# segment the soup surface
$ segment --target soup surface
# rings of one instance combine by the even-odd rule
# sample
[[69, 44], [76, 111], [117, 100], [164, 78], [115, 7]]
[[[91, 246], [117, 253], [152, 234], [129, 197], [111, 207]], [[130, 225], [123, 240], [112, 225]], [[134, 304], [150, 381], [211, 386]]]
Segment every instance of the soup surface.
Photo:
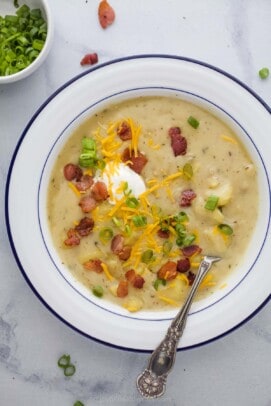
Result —
[[51, 176], [48, 193], [48, 218], [54, 244], [63, 262], [77, 279], [89, 289], [90, 293], [104, 300], [111, 300], [132, 312], [142, 309], [160, 310], [180, 305], [187, 295], [203, 255], [217, 255], [222, 257], [221, 261], [215, 264], [200, 286], [197, 298], [203, 298], [226, 285], [228, 276], [241, 260], [250, 239], [257, 217], [257, 176], [255, 167], [243, 145], [228, 126], [209, 112], [179, 98], [155, 97], [139, 97], [110, 106], [87, 119], [75, 130], [59, 155]]

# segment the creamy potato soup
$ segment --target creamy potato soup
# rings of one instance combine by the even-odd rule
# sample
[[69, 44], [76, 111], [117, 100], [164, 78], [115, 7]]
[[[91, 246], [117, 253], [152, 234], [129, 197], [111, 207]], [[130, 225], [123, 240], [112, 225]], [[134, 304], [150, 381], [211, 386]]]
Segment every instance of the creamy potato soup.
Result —
[[254, 164], [244, 147], [229, 127], [209, 112], [181, 99], [155, 96], [138, 98], [112, 105], [90, 117], [75, 130], [58, 157], [51, 176], [48, 194], [48, 219], [55, 246], [63, 262], [76, 278], [89, 289], [90, 293], [103, 300], [112, 301], [132, 312], [143, 309], [160, 310], [178, 306], [183, 302], [193, 282], [203, 255], [218, 255], [223, 259], [214, 265], [199, 287], [198, 300], [226, 286], [228, 273], [233, 272], [245, 252], [257, 218], [257, 176]]

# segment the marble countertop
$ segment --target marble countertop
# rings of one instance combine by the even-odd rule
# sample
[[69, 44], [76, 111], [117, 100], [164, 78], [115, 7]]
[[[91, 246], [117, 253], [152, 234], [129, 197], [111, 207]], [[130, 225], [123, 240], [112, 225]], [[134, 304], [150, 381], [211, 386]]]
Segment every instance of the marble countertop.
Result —
[[[135, 388], [135, 378], [147, 361], [148, 354], [121, 351], [95, 342], [80, 335], [65, 325], [51, 314], [34, 295], [21, 274], [12, 253], [6, 232], [4, 213], [4, 191], [1, 195], [0, 272], [1, 276], [0, 293], [0, 405], [72, 406], [76, 400], [80, 400], [87, 406], [136, 406], [148, 404], [171, 406], [271, 406], [270, 378], [271, 374], [271, 303], [267, 304], [256, 316], [240, 328], [224, 338], [202, 347], [178, 353], [174, 370], [169, 377], [166, 395], [152, 402], [142, 399]], [[85, 69], [79, 65], [81, 58], [87, 52], [98, 52], [99, 63], [128, 55], [158, 53], [179, 55], [203, 61], [216, 66], [233, 75], [250, 87], [269, 105], [271, 104], [271, 78], [264, 81], [258, 78], [258, 70], [265, 65], [271, 67], [270, 45], [271, 0], [193, 0], [139, 0], [135, 1], [109, 0], [116, 13], [116, 22], [105, 31], [98, 25], [97, 14], [98, 0], [49, 0], [55, 24], [54, 44], [44, 65], [30, 77], [13, 84], [0, 86], [0, 179], [3, 192], [12, 154], [23, 129], [37, 108], [61, 85]], [[57, 360], [63, 352], [71, 354], [77, 368], [76, 374], [71, 378], [65, 378], [57, 366]]]

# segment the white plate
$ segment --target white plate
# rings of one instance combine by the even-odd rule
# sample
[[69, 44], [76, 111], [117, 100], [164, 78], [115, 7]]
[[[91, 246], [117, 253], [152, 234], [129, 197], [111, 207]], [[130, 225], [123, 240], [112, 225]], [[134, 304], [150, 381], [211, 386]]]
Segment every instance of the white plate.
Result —
[[57, 154], [72, 131], [84, 118], [109, 103], [144, 94], [174, 95], [191, 101], [215, 113], [231, 126], [246, 146], [253, 158], [259, 174], [260, 212], [254, 234], [241, 266], [229, 278], [226, 288], [217, 292], [209, 298], [193, 304], [184, 334], [179, 345], [180, 349], [196, 346], [220, 337], [236, 328], [257, 312], [269, 299], [271, 290], [270, 253], [270, 201], [271, 145], [267, 132], [271, 127], [270, 111], [263, 101], [243, 84], [224, 72], [200, 62], [179, 57], [160, 55], [142, 55], [113, 61], [99, 66], [73, 79], [58, 90], [43, 104], [30, 121], [23, 133], [15, 151], [10, 167], [6, 190], [6, 222], [11, 245], [18, 264], [28, 283], [47, 308], [71, 327], [91, 338], [120, 348], [145, 351], [151, 351], [163, 337], [172, 317], [176, 314], [176, 310], [163, 313], [145, 312], [131, 314], [116, 306], [96, 298], [80, 285], [62, 265], [52, 243], [46, 219], [46, 198], [49, 174]]

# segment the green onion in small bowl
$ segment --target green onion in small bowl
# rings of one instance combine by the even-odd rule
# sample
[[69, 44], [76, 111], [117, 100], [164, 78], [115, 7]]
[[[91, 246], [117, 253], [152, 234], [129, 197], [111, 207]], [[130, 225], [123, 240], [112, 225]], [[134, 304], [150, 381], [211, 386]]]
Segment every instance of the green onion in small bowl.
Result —
[[26, 77], [35, 71], [44, 61], [47, 56], [52, 44], [53, 34], [53, 26], [51, 13], [48, 4], [47, 0], [20, 0], [16, 1], [6, 0], [1, 0], [0, 5], [0, 84], [15, 82]]

